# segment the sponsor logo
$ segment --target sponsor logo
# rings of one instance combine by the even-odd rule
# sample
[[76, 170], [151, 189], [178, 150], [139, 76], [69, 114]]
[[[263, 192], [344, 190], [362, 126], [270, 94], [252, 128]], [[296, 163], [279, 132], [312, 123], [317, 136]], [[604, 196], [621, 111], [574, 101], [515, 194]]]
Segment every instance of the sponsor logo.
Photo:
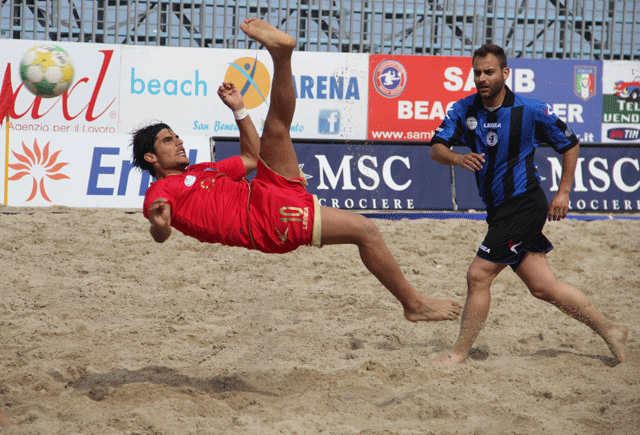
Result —
[[66, 174], [60, 173], [60, 170], [70, 163], [64, 162], [56, 162], [62, 150], [50, 153], [50, 142], [47, 143], [43, 149], [40, 149], [36, 139], [31, 150], [23, 142], [22, 145], [24, 154], [19, 154], [12, 150], [13, 156], [17, 159], [19, 163], [9, 164], [8, 167], [16, 171], [8, 180], [13, 181], [19, 180], [26, 176], [32, 178], [32, 190], [26, 202], [33, 200], [39, 193], [46, 202], [52, 202], [45, 189], [45, 177], [52, 180], [71, 179]]
[[488, 146], [495, 146], [498, 142], [498, 136], [496, 132], [492, 131], [490, 131], [487, 135], [486, 141]]
[[475, 130], [478, 124], [477, 119], [474, 117], [470, 117], [466, 119], [466, 124], [468, 129], [471, 130]]
[[501, 128], [501, 123], [486, 123], [482, 126], [486, 129], [494, 129]]
[[[56, 99], [54, 106], [60, 101], [59, 107], [65, 120], [70, 122], [82, 118], [88, 122], [92, 122], [104, 116], [116, 101], [117, 95], [107, 104], [101, 97], [110, 91], [101, 92], [105, 77], [109, 72], [109, 67], [113, 54], [113, 50], [101, 50], [104, 57], [98, 77], [77, 77], [72, 87]], [[21, 113], [16, 113], [16, 101], [23, 86], [22, 82], [14, 91], [11, 79], [11, 64], [8, 64], [3, 80], [0, 99], [4, 104], [0, 105], [0, 126], [8, 114], [12, 120], [18, 120], [26, 117], [27, 122], [35, 121], [43, 117], [53, 110], [53, 106], [47, 109], [42, 107], [42, 98], [33, 96], [34, 100], [27, 110]], [[95, 83], [89, 102], [80, 101], [74, 92], [76, 88], [84, 86], [90, 83]], [[113, 109], [106, 115], [112, 119], [117, 119], [117, 112]], [[69, 126], [59, 126], [59, 131], [68, 131]], [[77, 107], [84, 107], [79, 111], [73, 109]], [[75, 131], [78, 131], [78, 124]], [[110, 130], [105, 132], [114, 132]]]
[[236, 87], [240, 92], [243, 98], [246, 109], [252, 109], [259, 106], [264, 103], [269, 95], [271, 87], [271, 78], [267, 69], [263, 63], [258, 60], [256, 55], [256, 58], [246, 57], [240, 58], [231, 63], [225, 74], [224, 81], [234, 83]]
[[521, 245], [522, 243], [523, 242], [515, 243], [512, 241], [510, 241], [508, 245], [509, 245], [509, 249], [516, 254], [518, 254], [517, 249], [517, 247]]
[[620, 140], [631, 140], [631, 141], [640, 139], [640, 129], [630, 128], [615, 128], [613, 129], [608, 129], [607, 134], [607, 138], [611, 139]]
[[640, 77], [636, 78], [632, 81], [627, 82], [623, 81], [619, 81], [615, 83], [615, 94], [618, 98], [636, 102], [640, 99]]
[[360, 100], [360, 88], [358, 82], [358, 78], [354, 76], [349, 77], [336, 75], [326, 76], [316, 76], [303, 75], [299, 76], [293, 76], [296, 95], [297, 99], [340, 100]]
[[192, 186], [195, 182], [196, 181], [196, 177], [193, 175], [189, 175], [185, 177], [184, 182], [185, 186], [189, 187]]
[[396, 61], [392, 60], [387, 60], [380, 63], [375, 69], [373, 77], [374, 86], [380, 94], [386, 97], [391, 98], [399, 96], [405, 89], [407, 82], [407, 74], [403, 65]]
[[282, 244], [286, 243], [288, 238], [288, 234], [289, 228], [286, 228], [285, 232], [284, 230], [284, 234], [280, 232], [278, 228], [276, 227], [274, 227], [274, 228], [277, 233], [279, 239], [279, 243]]
[[199, 70], [195, 69], [193, 80], [187, 79], [181, 81], [175, 78], [170, 78], [163, 81], [157, 78], [148, 78], [141, 74], [136, 75], [136, 68], [131, 68], [130, 84], [131, 82], [130, 93], [140, 95], [147, 93], [151, 95], [171, 95], [194, 96], [199, 96], [202, 92], [202, 96], [207, 96], [207, 85], [206, 81], [200, 79], [200, 75]]
[[[576, 166], [573, 191], [579, 194], [589, 192], [593, 195], [604, 193], [609, 195], [622, 194], [630, 194], [640, 189], [640, 162], [638, 157], [623, 156], [619, 158], [609, 158], [597, 156], [591, 158], [579, 157]], [[561, 159], [556, 157], [546, 157], [550, 164], [549, 168], [551, 185], [548, 190], [551, 192], [558, 192], [562, 171]]]
[[318, 114], [318, 132], [321, 134], [338, 134], [340, 131], [340, 122], [341, 120], [340, 111], [335, 109], [321, 109]]
[[596, 79], [597, 67], [593, 66], [575, 66], [574, 71], [574, 93], [583, 100], [586, 101], [593, 97], [596, 93]]
[[481, 250], [487, 253], [490, 253], [491, 249], [481, 244], [480, 246], [480, 250]]

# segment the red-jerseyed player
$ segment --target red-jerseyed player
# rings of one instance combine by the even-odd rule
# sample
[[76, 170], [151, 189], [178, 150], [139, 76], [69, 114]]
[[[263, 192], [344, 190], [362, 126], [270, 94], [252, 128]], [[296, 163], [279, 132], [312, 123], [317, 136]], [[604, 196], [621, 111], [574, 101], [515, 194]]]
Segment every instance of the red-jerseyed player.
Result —
[[[172, 227], [201, 241], [260, 250], [266, 253], [286, 253], [303, 245], [356, 244], [363, 263], [402, 304], [405, 317], [411, 321], [435, 321], [457, 319], [462, 305], [453, 301], [428, 298], [412, 287], [404, 276], [373, 222], [361, 215], [329, 207], [320, 207], [315, 195], [307, 193], [289, 132], [294, 113], [296, 100], [291, 67], [291, 57], [296, 40], [262, 20], [249, 18], [239, 26], [248, 36], [259, 42], [270, 52], [274, 65], [271, 100], [262, 136], [258, 134], [244, 107], [242, 97], [233, 84], [225, 83], [218, 90], [219, 97], [234, 113], [240, 132], [240, 155], [214, 163], [201, 163], [190, 166], [181, 139], [165, 124], [156, 124], [138, 130], [133, 137], [134, 164], [158, 178], [147, 190], [143, 210], [151, 225], [150, 231], [155, 241], [162, 243], [170, 236]], [[250, 183], [245, 177], [257, 168], [257, 173]]]

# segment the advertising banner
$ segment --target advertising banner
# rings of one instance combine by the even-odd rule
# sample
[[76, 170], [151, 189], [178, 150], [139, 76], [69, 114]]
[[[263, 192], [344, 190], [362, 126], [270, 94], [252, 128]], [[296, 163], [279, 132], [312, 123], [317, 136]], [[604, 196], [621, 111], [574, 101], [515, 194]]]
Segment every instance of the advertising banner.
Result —
[[[376, 145], [332, 144], [314, 144], [299, 142], [294, 144], [300, 166], [308, 182], [307, 190], [318, 196], [321, 205], [344, 209], [361, 210], [404, 211], [438, 209], [452, 209], [450, 168], [436, 163], [429, 159], [429, 146]], [[239, 144], [232, 140], [224, 141], [218, 140], [215, 145], [217, 161], [239, 154]]]
[[[260, 133], [263, 127], [270, 101], [273, 64], [267, 50], [212, 49], [165, 47], [122, 47], [122, 67], [120, 132], [128, 132], [144, 124], [160, 120], [169, 124], [177, 134], [237, 137], [238, 129], [232, 113], [217, 96], [217, 90], [223, 81], [233, 82], [243, 95], [246, 108]], [[366, 134], [367, 81], [368, 65], [364, 54], [316, 53], [294, 52], [292, 66], [297, 99], [291, 134], [295, 138], [333, 138], [348, 139], [363, 138]]]
[[[434, 131], [444, 119], [447, 109], [458, 100], [476, 92], [470, 57], [393, 56], [370, 55], [369, 125], [368, 139], [390, 141], [430, 141]], [[507, 85], [515, 92], [525, 97], [537, 99], [547, 103], [550, 109], [572, 129], [583, 143], [599, 141], [600, 133], [602, 98], [602, 62], [594, 61], [509, 59], [508, 64], [511, 70]]]
[[[121, 45], [54, 42], [68, 53], [72, 61], [74, 73], [73, 83], [66, 93], [56, 98], [40, 98], [31, 93], [23, 84], [20, 77], [20, 64], [24, 53], [42, 41], [0, 39], [0, 65], [3, 81], [3, 89], [10, 89], [16, 100], [7, 105], [0, 105], [0, 115], [4, 127], [7, 113], [11, 116], [10, 127], [11, 131], [24, 131], [52, 133], [57, 132], [88, 133], [98, 135], [117, 132], [119, 112], [120, 54]], [[11, 98], [3, 94], [3, 104]]]
[[508, 64], [511, 70], [507, 84], [513, 91], [522, 96], [539, 100], [547, 104], [550, 112], [554, 113], [568, 125], [582, 143], [600, 142], [602, 102], [603, 97], [601, 87], [603, 70], [601, 61], [577, 60], [538, 59], [509, 59]]
[[[640, 211], [640, 148], [608, 147], [596, 148], [582, 147], [575, 174], [571, 197], [570, 209], [574, 211], [622, 212], [635, 212]], [[561, 156], [549, 147], [543, 147], [535, 154], [539, 173], [543, 179], [542, 185], [550, 199], [556, 194], [561, 175]]]
[[[152, 178], [131, 165], [131, 136], [122, 134], [98, 135], [87, 133], [75, 133], [16, 131], [11, 133], [7, 180], [7, 198], [2, 197], [9, 206], [26, 207], [59, 205], [73, 207], [141, 208], [145, 192]], [[191, 163], [210, 161], [209, 140], [203, 136], [184, 137], [185, 147]], [[2, 174], [5, 181], [5, 154], [2, 152]]]
[[602, 142], [607, 143], [611, 142], [622, 143], [640, 143], [640, 62], [610, 61], [604, 61], [603, 93], [602, 126]]
[[368, 55], [364, 54], [302, 52], [294, 52], [292, 66], [297, 99], [291, 134], [294, 139], [355, 140], [364, 140], [367, 134], [368, 81]]
[[[572, 189], [570, 206], [572, 211], [607, 212], [640, 212], [640, 148], [620, 147], [581, 147]], [[542, 181], [541, 185], [547, 194], [550, 201], [557, 192], [562, 170], [562, 156], [549, 147], [541, 147], [536, 151], [535, 162]], [[456, 167], [455, 174], [458, 208], [463, 209], [485, 209], [484, 205], [480, 199], [476, 185], [474, 173], [465, 169]], [[454, 147], [456, 152], [465, 153], [469, 149], [461, 147]]]
[[453, 103], [475, 91], [471, 62], [468, 57], [451, 57], [400, 55], [396, 56], [382, 55], [369, 55], [369, 96], [368, 119], [369, 125], [367, 139], [381, 141], [416, 141], [427, 142], [431, 140], [434, 131], [443, 121], [447, 110]]

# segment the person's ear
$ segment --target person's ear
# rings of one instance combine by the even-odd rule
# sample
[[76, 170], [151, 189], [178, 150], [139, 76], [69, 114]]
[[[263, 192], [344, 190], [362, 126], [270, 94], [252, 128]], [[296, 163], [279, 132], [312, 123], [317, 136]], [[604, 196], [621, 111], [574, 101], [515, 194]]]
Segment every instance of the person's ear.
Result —
[[149, 152], [144, 154], [144, 159], [151, 164], [155, 163], [157, 160], [156, 154]]
[[510, 74], [510, 68], [506, 67], [504, 68], [503, 69], [503, 79], [506, 80], [507, 80]]

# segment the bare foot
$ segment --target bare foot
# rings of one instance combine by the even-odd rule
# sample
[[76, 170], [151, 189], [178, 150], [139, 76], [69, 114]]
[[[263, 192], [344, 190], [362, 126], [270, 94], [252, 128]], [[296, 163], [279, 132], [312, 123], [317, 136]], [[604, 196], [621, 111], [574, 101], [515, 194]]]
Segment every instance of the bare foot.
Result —
[[289, 53], [295, 48], [296, 44], [295, 39], [291, 36], [279, 30], [270, 24], [260, 19], [254, 18], [247, 18], [240, 26], [241, 30], [251, 38], [262, 44], [272, 55], [276, 55], [282, 52]]
[[14, 423], [9, 419], [1, 414], [0, 415], [0, 427], [14, 425]]
[[619, 363], [623, 363], [627, 362], [626, 349], [626, 342], [629, 331], [627, 327], [620, 325], [613, 325], [603, 336], [611, 351], [618, 361]]
[[466, 362], [466, 357], [454, 352], [445, 355], [432, 361], [434, 365], [442, 367], [457, 365], [461, 364]]
[[419, 305], [415, 307], [404, 307], [404, 314], [406, 319], [412, 322], [423, 321], [440, 321], [455, 320], [459, 317], [462, 307], [459, 303], [449, 300], [444, 300], [428, 298], [422, 294], [419, 301]]

